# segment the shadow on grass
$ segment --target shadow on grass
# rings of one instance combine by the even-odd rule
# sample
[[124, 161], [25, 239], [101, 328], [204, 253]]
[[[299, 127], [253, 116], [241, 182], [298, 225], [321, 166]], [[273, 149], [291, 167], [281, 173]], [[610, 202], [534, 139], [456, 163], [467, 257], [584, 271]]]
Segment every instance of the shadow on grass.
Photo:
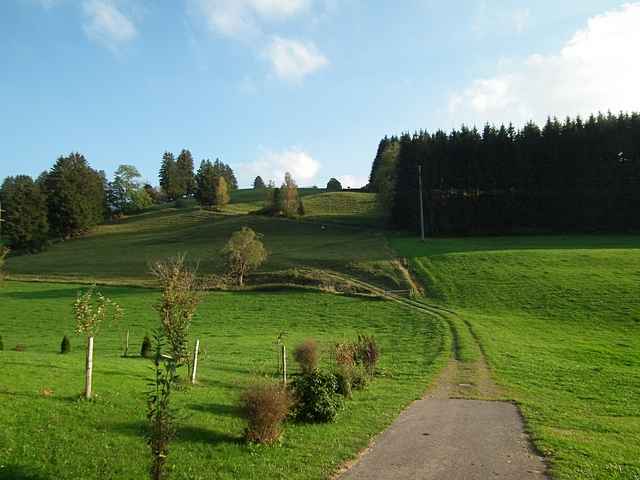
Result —
[[30, 472], [22, 466], [18, 465], [7, 465], [5, 466], [0, 466], [0, 480], [47, 480], [47, 477], [37, 474]]
[[[199, 427], [188, 425], [183, 426], [178, 426], [176, 437], [176, 442], [185, 443], [202, 443], [214, 446], [221, 443], [234, 444], [241, 444], [243, 439], [239, 436], [235, 436], [225, 432], [221, 432]], [[145, 438], [148, 431], [148, 426], [146, 422], [142, 421], [136, 421], [132, 422], [111, 424], [108, 431], [119, 433], [130, 436]]]
[[[79, 290], [86, 290], [90, 285], [78, 285], [78, 286], [54, 289], [33, 290], [25, 291], [4, 291], [0, 292], [0, 296], [8, 298], [27, 300], [53, 300], [66, 299], [71, 302], [76, 298]], [[114, 297], [121, 297], [127, 295], [133, 295], [141, 293], [139, 289], [128, 287], [122, 287], [100, 286], [99, 289], [104, 293]]]
[[241, 413], [238, 407], [234, 405], [220, 404], [191, 404], [186, 408], [196, 411], [204, 413], [218, 415], [222, 416], [239, 417]]

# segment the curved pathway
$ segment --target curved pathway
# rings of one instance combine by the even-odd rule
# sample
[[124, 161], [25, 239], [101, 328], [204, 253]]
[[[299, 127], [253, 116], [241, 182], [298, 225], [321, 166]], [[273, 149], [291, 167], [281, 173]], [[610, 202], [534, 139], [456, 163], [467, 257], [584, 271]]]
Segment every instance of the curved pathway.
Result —
[[[488, 368], [481, 355], [479, 361], [464, 363], [453, 358], [424, 398], [413, 403], [399, 416], [389, 428], [375, 439], [367, 450], [354, 462], [347, 466], [336, 478], [343, 480], [474, 480], [497, 479], [508, 480], [547, 479], [545, 460], [535, 452], [524, 430], [523, 419], [516, 405], [507, 401], [496, 401], [506, 398], [504, 393], [492, 380]], [[444, 317], [444, 310], [418, 302], [385, 295], [388, 299]]]

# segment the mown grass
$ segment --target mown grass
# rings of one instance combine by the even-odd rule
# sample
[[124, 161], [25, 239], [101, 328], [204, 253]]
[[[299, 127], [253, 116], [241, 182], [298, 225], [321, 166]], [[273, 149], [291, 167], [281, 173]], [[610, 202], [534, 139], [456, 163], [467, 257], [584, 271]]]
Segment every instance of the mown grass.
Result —
[[[279, 293], [207, 293], [194, 321], [191, 339], [200, 338], [203, 353], [199, 369], [199, 385], [174, 395], [182, 417], [169, 459], [173, 479], [326, 478], [345, 460], [354, 456], [410, 402], [420, 396], [447, 355], [449, 344], [448, 332], [442, 322], [393, 303], [324, 294], [283, 292]], [[125, 308], [125, 318], [118, 324], [104, 328], [95, 340], [94, 403], [77, 400], [83, 385], [83, 340], [72, 336], [72, 354], [57, 354], [63, 334], [73, 334], [72, 304], [78, 285], [6, 282], [0, 288], [0, 334], [4, 337], [5, 351], [0, 352], [0, 479], [145, 479], [148, 466], [148, 452], [145, 442], [145, 393], [151, 373], [149, 360], [121, 357], [124, 332], [130, 328], [133, 355], [138, 353], [143, 336], [159, 324], [152, 306], [160, 298], [157, 291], [138, 288], [113, 287], [102, 290]], [[274, 375], [277, 368], [276, 336], [286, 330], [289, 349], [307, 337], [316, 337], [326, 351], [332, 343], [364, 332], [375, 335], [382, 348], [379, 373], [367, 391], [357, 392], [333, 425], [288, 424], [281, 444], [271, 448], [250, 447], [241, 442], [244, 424], [234, 406], [242, 387], [257, 376]], [[26, 346], [25, 352], [11, 351], [17, 343]]]
[[199, 271], [203, 274], [220, 273], [223, 269], [221, 250], [233, 232], [246, 225], [261, 233], [270, 256], [260, 271], [269, 272], [300, 267], [308, 267], [334, 270], [356, 275], [372, 281], [398, 283], [402, 281], [400, 275], [378, 275], [381, 265], [394, 258], [383, 233], [351, 226], [328, 224], [324, 227], [316, 223], [249, 215], [224, 215], [195, 207], [182, 209], [166, 207], [157, 209], [110, 224], [100, 226], [84, 237], [55, 244], [47, 251], [34, 255], [13, 256], [7, 262], [7, 273], [29, 277], [66, 278], [82, 280], [122, 281], [148, 278], [148, 267], [151, 262], [174, 255], [179, 252], [185, 253], [193, 262], [199, 262]]
[[471, 327], [478, 339], [497, 380], [521, 406], [535, 443], [550, 458], [554, 479], [613, 479], [638, 480], [640, 472], [640, 236], [572, 236], [435, 239], [422, 243], [414, 239], [396, 238], [391, 241], [399, 253], [412, 259], [414, 270], [424, 279], [430, 299], [453, 308]]

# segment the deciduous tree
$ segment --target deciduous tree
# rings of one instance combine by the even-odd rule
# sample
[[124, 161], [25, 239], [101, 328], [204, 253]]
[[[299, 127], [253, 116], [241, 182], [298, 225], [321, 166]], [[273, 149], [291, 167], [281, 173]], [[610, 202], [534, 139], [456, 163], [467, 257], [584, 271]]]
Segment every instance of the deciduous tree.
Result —
[[241, 230], [234, 232], [222, 252], [225, 258], [228, 271], [236, 280], [239, 286], [243, 285], [247, 273], [259, 267], [267, 258], [267, 252], [261, 240], [262, 236], [251, 229], [244, 226]]

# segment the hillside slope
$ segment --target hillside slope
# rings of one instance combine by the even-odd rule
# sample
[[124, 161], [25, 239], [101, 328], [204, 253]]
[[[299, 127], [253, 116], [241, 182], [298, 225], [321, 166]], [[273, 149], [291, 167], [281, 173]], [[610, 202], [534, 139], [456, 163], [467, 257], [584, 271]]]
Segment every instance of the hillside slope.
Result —
[[640, 477], [640, 328], [640, 236], [559, 236], [555, 237], [513, 237], [474, 239], [432, 239], [422, 243], [414, 239], [394, 238], [392, 243], [399, 253], [411, 258], [414, 270], [423, 281], [431, 300], [452, 307], [471, 327], [482, 347], [497, 380], [521, 406], [538, 447], [552, 460], [552, 472], [557, 479], [635, 479]]
[[180, 209], [163, 207], [110, 224], [100, 226], [84, 237], [56, 244], [41, 254], [10, 257], [6, 267], [10, 274], [24, 278], [42, 277], [51, 279], [108, 280], [112, 282], [148, 279], [149, 263], [180, 253], [187, 254], [189, 259], [199, 263], [199, 273], [204, 274], [222, 273], [223, 268], [221, 250], [233, 232], [247, 226], [262, 234], [269, 253], [268, 261], [261, 267], [260, 272], [271, 272], [305, 267], [332, 270], [353, 275], [379, 284], [396, 288], [402, 286], [403, 276], [394, 268], [394, 256], [382, 233], [349, 225], [327, 224], [243, 214], [239, 215], [222, 214], [194, 207]]

